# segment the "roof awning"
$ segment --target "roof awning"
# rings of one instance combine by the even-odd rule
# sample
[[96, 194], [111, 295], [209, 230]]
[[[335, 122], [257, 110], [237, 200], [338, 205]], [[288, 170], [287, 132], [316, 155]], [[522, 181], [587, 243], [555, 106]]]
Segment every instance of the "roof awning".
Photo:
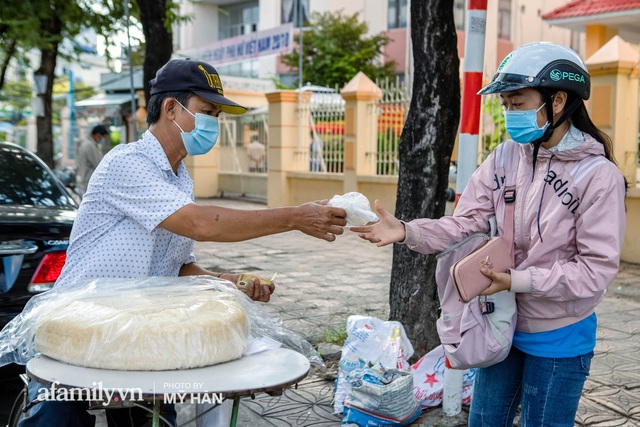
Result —
[[636, 44], [640, 42], [640, 28], [637, 23], [640, 18], [640, 0], [601, 0], [597, 1], [575, 0], [542, 15], [542, 19], [549, 25], [561, 27], [576, 31], [584, 32], [587, 25], [603, 25], [615, 29], [624, 40]]
[[[130, 114], [131, 110], [131, 94], [125, 93], [120, 93], [116, 94], [99, 94], [81, 101], [75, 102], [74, 107], [77, 117], [101, 116], [106, 117], [119, 117], [123, 115]], [[137, 99], [137, 95], [133, 96]]]
[[[84, 100], [73, 103], [77, 107], [88, 107], [109, 106], [120, 105], [131, 102], [131, 94], [98, 94]], [[137, 95], [134, 94], [134, 99], [137, 99]]]

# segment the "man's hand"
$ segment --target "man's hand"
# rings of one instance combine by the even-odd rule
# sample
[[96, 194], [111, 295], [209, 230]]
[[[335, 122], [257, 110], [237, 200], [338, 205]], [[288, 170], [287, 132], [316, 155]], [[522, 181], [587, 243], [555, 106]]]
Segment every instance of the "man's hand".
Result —
[[230, 281], [235, 284], [238, 289], [246, 294], [250, 298], [255, 301], [264, 302], [269, 302], [271, 294], [275, 291], [275, 284], [270, 280], [250, 274], [232, 274], [222, 273], [220, 278]]
[[498, 273], [484, 267], [480, 269], [481, 273], [492, 280], [491, 285], [480, 295], [491, 295], [504, 290], [510, 290], [511, 284], [511, 277], [509, 273]]
[[379, 200], [375, 200], [374, 205], [381, 219], [378, 223], [368, 226], [350, 227], [350, 230], [357, 233], [359, 237], [373, 243], [380, 247], [390, 244], [404, 241], [406, 236], [404, 224], [383, 208], [382, 204]]
[[294, 209], [293, 218], [294, 223], [296, 224], [294, 228], [308, 235], [329, 241], [335, 241], [336, 235], [340, 235], [344, 232], [343, 228], [346, 224], [346, 211], [341, 208], [327, 206], [328, 200], [311, 202], [298, 206]]
[[178, 276], [186, 276], [207, 275], [216, 277], [227, 280], [235, 284], [237, 288], [243, 292], [253, 300], [261, 302], [268, 302], [275, 289], [275, 284], [270, 280], [249, 274], [216, 273], [205, 269], [194, 263], [183, 265]]

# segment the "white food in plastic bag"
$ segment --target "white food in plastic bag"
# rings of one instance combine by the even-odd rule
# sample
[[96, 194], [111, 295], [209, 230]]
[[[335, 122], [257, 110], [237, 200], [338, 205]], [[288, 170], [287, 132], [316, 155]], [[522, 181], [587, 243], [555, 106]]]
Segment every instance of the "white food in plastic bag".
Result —
[[378, 215], [372, 210], [368, 199], [363, 194], [356, 192], [350, 192], [343, 195], [336, 195], [327, 203], [331, 206], [343, 208], [347, 213], [347, 227], [365, 225], [379, 220]]
[[[226, 358], [230, 348], [234, 358], [240, 357], [243, 349], [254, 352], [280, 346], [304, 354], [313, 366], [324, 367], [322, 359], [310, 343], [299, 335], [285, 328], [282, 319], [273, 317], [228, 281], [211, 276], [188, 276], [184, 277], [98, 278], [55, 285], [50, 291], [33, 296], [20, 314], [10, 321], [0, 332], [0, 366], [10, 363], [25, 364], [40, 352], [36, 345], [38, 341], [47, 353], [63, 361], [69, 358], [59, 352], [72, 352], [79, 365], [94, 366], [94, 358], [104, 365], [103, 346], [115, 346], [126, 341], [119, 333], [134, 328], [143, 333], [141, 342], [132, 334], [128, 342], [134, 346], [112, 357], [120, 358], [121, 364], [113, 368], [119, 370], [139, 368], [143, 370], [174, 369], [209, 365]], [[97, 322], [98, 313], [105, 323], [98, 328], [110, 336], [95, 336], [95, 340], [89, 341], [85, 332], [80, 332], [80, 340], [91, 344], [56, 344], [53, 334], [63, 334]], [[238, 340], [233, 335], [224, 337], [221, 328], [216, 332], [208, 331], [207, 326], [221, 326], [220, 317], [236, 317], [240, 310], [247, 319], [236, 324]], [[41, 330], [43, 322], [65, 317], [81, 305], [85, 316], [91, 317], [88, 321], [68, 319], [65, 323], [70, 326], [54, 327], [55, 322]], [[137, 315], [110, 316], [111, 310], [127, 307]], [[140, 317], [147, 317], [146, 327], [139, 328]], [[157, 357], [170, 360], [172, 364], [158, 363]], [[151, 345], [155, 347], [147, 351], [135, 346]], [[232, 315], [222, 316], [220, 305]], [[252, 342], [270, 343], [257, 348]], [[222, 329], [233, 330], [233, 326], [224, 325]], [[215, 302], [208, 301], [213, 294]], [[174, 338], [181, 333], [182, 339]], [[37, 330], [41, 336], [36, 339]], [[221, 338], [226, 344], [219, 344]]]
[[249, 320], [243, 308], [233, 295], [211, 290], [187, 293], [177, 298], [168, 298], [160, 292], [146, 292], [142, 290], [130, 292], [124, 299], [121, 294], [95, 299], [76, 300], [47, 313], [37, 323], [34, 341], [39, 352], [52, 358], [71, 364], [95, 368], [122, 370], [164, 370], [183, 369], [208, 366], [240, 358], [245, 348], [249, 332]]

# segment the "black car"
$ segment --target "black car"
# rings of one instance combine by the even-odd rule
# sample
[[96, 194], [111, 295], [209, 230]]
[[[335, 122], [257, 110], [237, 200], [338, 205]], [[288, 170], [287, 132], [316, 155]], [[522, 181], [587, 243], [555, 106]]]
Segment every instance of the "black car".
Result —
[[78, 203], [51, 170], [34, 154], [16, 145], [8, 143], [0, 143], [0, 259], [0, 329], [21, 311], [27, 301], [35, 294], [49, 289], [58, 277], [65, 262], [70, 233], [76, 214]]
[[[0, 328], [20, 313], [31, 296], [50, 288], [58, 277], [64, 264], [71, 230], [78, 206], [72, 192], [68, 191], [50, 169], [35, 155], [17, 145], [0, 142]], [[4, 424], [16, 396], [23, 387], [17, 375], [24, 372], [24, 367], [12, 364], [0, 367], [0, 426]]]

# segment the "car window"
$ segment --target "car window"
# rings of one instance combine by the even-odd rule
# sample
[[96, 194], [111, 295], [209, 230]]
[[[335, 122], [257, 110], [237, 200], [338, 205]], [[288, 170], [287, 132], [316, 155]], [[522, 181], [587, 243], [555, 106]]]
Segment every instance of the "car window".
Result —
[[3, 146], [5, 147], [0, 147], [0, 205], [24, 205], [47, 206], [64, 206], [73, 204], [69, 197], [60, 187], [50, 172], [46, 169], [32, 156], [17, 148]]

